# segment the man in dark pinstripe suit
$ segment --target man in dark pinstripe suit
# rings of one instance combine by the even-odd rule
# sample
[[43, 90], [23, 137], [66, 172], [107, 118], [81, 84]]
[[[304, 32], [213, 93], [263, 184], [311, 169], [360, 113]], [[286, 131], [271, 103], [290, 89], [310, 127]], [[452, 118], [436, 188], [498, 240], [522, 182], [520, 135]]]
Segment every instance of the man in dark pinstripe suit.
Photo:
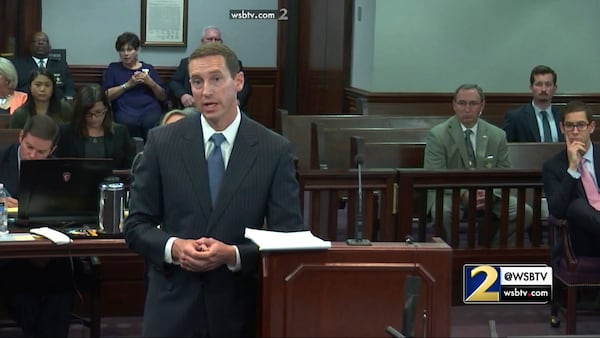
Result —
[[[172, 124], [151, 130], [131, 189], [130, 214], [126, 222], [125, 237], [129, 246], [144, 256], [152, 266], [149, 270], [149, 284], [144, 313], [143, 336], [165, 336], [230, 337], [255, 335], [257, 321], [258, 247], [244, 238], [244, 227], [261, 227], [265, 221], [269, 229], [288, 231], [303, 229], [299, 205], [298, 190], [290, 142], [242, 114], [237, 106], [236, 93], [243, 87], [244, 81], [236, 55], [225, 44], [207, 43], [194, 52], [189, 59], [190, 82], [197, 110], [201, 111]], [[215, 146], [210, 137], [219, 132], [226, 138], [219, 148], [226, 168], [218, 191], [210, 191], [207, 160]]]

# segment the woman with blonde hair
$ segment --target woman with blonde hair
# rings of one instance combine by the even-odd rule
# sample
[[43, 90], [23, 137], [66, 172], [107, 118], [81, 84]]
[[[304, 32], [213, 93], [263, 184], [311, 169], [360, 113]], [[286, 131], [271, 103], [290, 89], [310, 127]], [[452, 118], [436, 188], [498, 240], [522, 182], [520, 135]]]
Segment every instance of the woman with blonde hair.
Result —
[[[183, 110], [175, 109], [166, 113], [162, 118], [160, 122], [159, 126], [163, 126], [169, 124], [174, 123], [188, 116], [188, 114]], [[132, 162], [132, 166], [131, 167], [133, 171], [140, 161], [143, 151], [139, 151], [135, 156]]]
[[175, 109], [166, 113], [162, 118], [160, 122], [160, 126], [176, 122], [184, 118], [188, 115], [184, 110]]
[[0, 114], [5, 113], [12, 115], [16, 109], [23, 105], [27, 100], [28, 96], [27, 93], [21, 92], [16, 90], [18, 83], [18, 77], [16, 69], [11, 61], [3, 57], [0, 57]]

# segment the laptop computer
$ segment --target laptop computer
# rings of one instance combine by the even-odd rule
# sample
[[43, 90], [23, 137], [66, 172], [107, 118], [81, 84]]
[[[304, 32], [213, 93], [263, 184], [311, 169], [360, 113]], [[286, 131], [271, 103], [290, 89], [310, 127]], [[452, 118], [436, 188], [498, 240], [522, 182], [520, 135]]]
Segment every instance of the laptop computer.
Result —
[[74, 226], [84, 224], [91, 224], [96, 225], [98, 221], [99, 195], [99, 185], [105, 177], [110, 176], [112, 171], [112, 160], [95, 158], [54, 158], [50, 159], [21, 161], [20, 169], [18, 214], [15, 223], [20, 226], [27, 226], [32, 227], [41, 225], [60, 226]]

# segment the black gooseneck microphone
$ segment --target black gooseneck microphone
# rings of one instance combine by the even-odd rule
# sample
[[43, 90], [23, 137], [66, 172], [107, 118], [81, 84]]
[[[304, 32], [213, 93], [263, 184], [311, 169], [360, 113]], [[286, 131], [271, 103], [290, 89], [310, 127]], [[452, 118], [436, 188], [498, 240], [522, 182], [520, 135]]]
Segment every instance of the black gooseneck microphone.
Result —
[[347, 239], [346, 244], [356, 246], [368, 246], [373, 244], [367, 239], [363, 239], [363, 220], [364, 216], [363, 211], [363, 203], [362, 180], [362, 166], [364, 163], [364, 156], [361, 154], [357, 154], [354, 159], [356, 165], [358, 169], [358, 208], [356, 217], [355, 234], [355, 239]]

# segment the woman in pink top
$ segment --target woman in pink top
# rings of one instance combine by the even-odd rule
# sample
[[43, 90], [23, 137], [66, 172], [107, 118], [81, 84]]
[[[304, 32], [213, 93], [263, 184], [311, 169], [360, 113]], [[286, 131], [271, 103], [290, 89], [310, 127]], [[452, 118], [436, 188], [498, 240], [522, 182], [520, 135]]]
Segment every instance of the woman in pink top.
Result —
[[0, 56], [0, 114], [7, 113], [12, 115], [14, 111], [26, 102], [27, 98], [27, 93], [20, 92], [15, 90], [18, 84], [18, 78], [16, 70], [11, 61]]

